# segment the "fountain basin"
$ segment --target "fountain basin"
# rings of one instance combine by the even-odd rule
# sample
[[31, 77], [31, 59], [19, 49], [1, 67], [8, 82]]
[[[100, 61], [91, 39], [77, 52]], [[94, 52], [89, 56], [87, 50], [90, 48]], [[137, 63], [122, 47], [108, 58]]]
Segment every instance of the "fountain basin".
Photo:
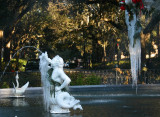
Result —
[[[140, 95], [144, 94], [153, 95], [151, 94], [159, 95], [160, 93], [160, 84], [144, 84], [146, 85], [139, 84], [137, 88], [137, 94], [136, 93], [136, 87], [132, 87], [132, 85], [92, 85], [76, 86], [70, 86], [69, 88], [69, 92], [75, 94], [80, 94], [80, 95], [84, 93], [85, 95], [85, 93], [90, 94], [95, 94], [96, 92], [96, 96], [98, 93], [100, 96], [103, 91], [103, 94], [107, 95], [108, 93], [108, 95], [113, 94], [126, 94]], [[27, 89], [25, 93], [25, 96], [37, 95], [41, 95], [43, 93], [42, 88], [43, 87], [31, 87], [27, 88]], [[13, 88], [7, 88], [3, 89], [0, 89], [0, 98], [3, 97], [5, 97], [12, 96], [13, 90]]]
[[155, 117], [159, 117], [160, 113], [159, 109], [160, 107], [160, 85], [155, 85], [149, 84], [151, 85], [138, 85], [137, 95], [136, 90], [130, 85], [104, 85], [82, 86], [70, 86], [70, 92], [73, 96], [81, 101], [81, 104], [83, 108], [83, 111], [75, 110], [77, 111], [71, 110], [71, 113], [65, 114], [51, 114], [47, 112], [44, 111], [43, 104], [43, 102], [42, 87], [28, 88], [25, 93], [25, 98], [10, 98], [11, 93], [12, 89], [0, 89], [0, 115], [3, 115], [3, 117], [36, 117], [34, 116], [43, 117], [120, 117]]

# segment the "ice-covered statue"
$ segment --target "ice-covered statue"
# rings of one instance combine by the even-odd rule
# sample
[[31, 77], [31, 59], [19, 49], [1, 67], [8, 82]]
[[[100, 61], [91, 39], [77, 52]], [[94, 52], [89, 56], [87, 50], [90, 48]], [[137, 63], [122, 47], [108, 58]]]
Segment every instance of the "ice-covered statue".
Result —
[[68, 113], [70, 112], [69, 109], [72, 108], [75, 110], [78, 109], [82, 110], [82, 108], [79, 100], [77, 100], [66, 91], [68, 86], [71, 81], [69, 77], [67, 76], [63, 70], [64, 63], [63, 59], [59, 56], [58, 55], [56, 56], [52, 59], [48, 58], [47, 52], [43, 53], [42, 53], [40, 57], [40, 67], [41, 77], [43, 88], [44, 101], [45, 109], [51, 113]]

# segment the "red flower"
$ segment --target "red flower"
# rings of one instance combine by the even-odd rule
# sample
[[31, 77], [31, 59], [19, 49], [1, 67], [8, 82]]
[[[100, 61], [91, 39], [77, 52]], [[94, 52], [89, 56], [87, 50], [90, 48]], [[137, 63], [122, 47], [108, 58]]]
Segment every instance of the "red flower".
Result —
[[117, 45], [118, 46], [119, 46], [118, 42]]
[[125, 10], [125, 8], [123, 4], [120, 8], [121, 10]]

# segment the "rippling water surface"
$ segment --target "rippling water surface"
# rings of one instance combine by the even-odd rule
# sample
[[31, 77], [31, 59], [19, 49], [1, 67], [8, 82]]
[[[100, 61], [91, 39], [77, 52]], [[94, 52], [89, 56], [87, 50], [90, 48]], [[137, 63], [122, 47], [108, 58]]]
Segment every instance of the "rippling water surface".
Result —
[[30, 97], [20, 98], [0, 98], [0, 117], [51, 117], [160, 117], [160, 95], [153, 94], [147, 95], [124, 94], [110, 94], [106, 95], [102, 94], [96, 95], [90, 95], [84, 94], [86, 95], [80, 95], [74, 94], [72, 95], [76, 98], [81, 100], [81, 106], [82, 104], [84, 110], [82, 111], [77, 110], [75, 111], [71, 109], [71, 113], [67, 114], [51, 114], [44, 111], [43, 106], [43, 102], [42, 95], [28, 96]]

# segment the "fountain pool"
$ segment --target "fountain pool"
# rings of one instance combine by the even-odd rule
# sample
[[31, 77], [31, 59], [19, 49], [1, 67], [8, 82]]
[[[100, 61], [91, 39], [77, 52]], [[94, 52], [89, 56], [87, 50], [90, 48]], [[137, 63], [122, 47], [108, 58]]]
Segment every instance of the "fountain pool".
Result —
[[76, 98], [81, 100], [81, 104], [83, 107], [83, 111], [77, 110], [76, 111], [72, 110], [71, 109], [71, 113], [65, 114], [52, 114], [44, 111], [43, 102], [42, 88], [41, 87], [35, 88], [29, 88], [27, 89], [25, 94], [26, 98], [9, 98], [10, 90], [12, 89], [1, 89], [0, 92], [0, 116], [5, 117], [159, 117], [160, 115], [160, 85], [138, 85], [138, 88], [137, 95], [135, 89], [130, 85], [99, 85], [97, 86], [70, 86], [70, 93]]

